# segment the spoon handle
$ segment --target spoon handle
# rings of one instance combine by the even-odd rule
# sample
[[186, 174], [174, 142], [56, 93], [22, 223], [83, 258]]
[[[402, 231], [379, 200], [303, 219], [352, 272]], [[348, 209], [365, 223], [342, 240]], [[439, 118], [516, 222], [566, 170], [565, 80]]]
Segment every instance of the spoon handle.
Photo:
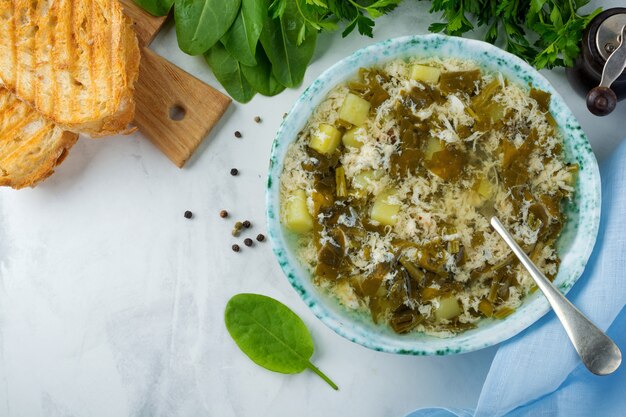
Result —
[[536, 266], [529, 258], [502, 224], [496, 217], [491, 217], [491, 224], [505, 241], [530, 274], [549, 302], [566, 331], [568, 336], [586, 367], [593, 373], [599, 375], [608, 375], [615, 371], [621, 364], [621, 351], [611, 339], [578, 310]]

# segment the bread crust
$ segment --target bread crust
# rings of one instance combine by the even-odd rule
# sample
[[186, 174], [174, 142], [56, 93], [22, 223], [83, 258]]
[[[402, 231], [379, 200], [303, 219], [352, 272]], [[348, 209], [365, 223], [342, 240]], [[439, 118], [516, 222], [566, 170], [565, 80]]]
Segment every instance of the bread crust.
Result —
[[67, 130], [96, 137], [126, 132], [134, 117], [134, 84], [138, 77], [140, 54], [137, 39], [130, 21], [123, 13], [120, 3], [115, 0], [42, 0], [35, 2], [28, 0], [0, 0], [0, 27], [6, 28], [7, 34], [0, 38], [0, 82], [19, 98], [29, 104], [44, 117]]
[[78, 134], [66, 131], [52, 122], [42, 117], [27, 104], [18, 99], [6, 89], [0, 87], [0, 186], [7, 186], [17, 189], [34, 186], [51, 175], [56, 167], [63, 161], [78, 138]]

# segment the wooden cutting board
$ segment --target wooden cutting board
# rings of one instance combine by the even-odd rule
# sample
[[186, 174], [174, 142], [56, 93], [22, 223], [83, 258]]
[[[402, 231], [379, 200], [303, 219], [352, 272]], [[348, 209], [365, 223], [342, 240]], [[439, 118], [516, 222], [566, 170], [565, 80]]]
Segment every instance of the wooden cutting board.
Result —
[[121, 0], [126, 14], [132, 19], [139, 40], [141, 51], [141, 61], [138, 81], [135, 86], [136, 115], [134, 121], [140, 131], [176, 165], [181, 169], [200, 144], [220, 119], [230, 104], [231, 99], [153, 52], [148, 47], [166, 20], [166, 17], [154, 17], [136, 6], [132, 0]]

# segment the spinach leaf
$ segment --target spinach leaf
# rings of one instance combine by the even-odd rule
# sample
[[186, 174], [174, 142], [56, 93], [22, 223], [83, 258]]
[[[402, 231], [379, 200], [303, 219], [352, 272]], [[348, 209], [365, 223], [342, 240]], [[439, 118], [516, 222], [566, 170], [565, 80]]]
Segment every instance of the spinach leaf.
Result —
[[[296, 1], [287, 1], [281, 15], [275, 19], [267, 15], [260, 38], [264, 49], [273, 67], [273, 72], [279, 82], [287, 87], [295, 87], [301, 84], [307, 67], [313, 55], [316, 42], [317, 32], [306, 24], [302, 14], [298, 12]], [[306, 26], [303, 35], [302, 30], [303, 25]]]
[[242, 73], [240, 64], [225, 48], [221, 42], [217, 42], [210, 50], [205, 53], [205, 58], [212, 70], [218, 80], [231, 96], [234, 99], [240, 102], [245, 103], [251, 100], [256, 93], [252, 86], [248, 82]]
[[151, 14], [155, 16], [163, 16], [167, 15], [173, 6], [174, 0], [135, 0], [135, 3]]
[[225, 314], [225, 322], [228, 332], [242, 351], [252, 360], [259, 365], [272, 371], [288, 374], [300, 373], [308, 368], [312, 370], [334, 389], [339, 389], [332, 381], [310, 362], [314, 349], [312, 338], [303, 321], [285, 305], [269, 297], [256, 294], [239, 294], [232, 297], [227, 304]]
[[252, 86], [256, 90], [263, 95], [268, 96], [273, 96], [278, 94], [284, 90], [285, 86], [279, 83], [272, 71], [272, 67], [262, 47], [259, 46], [257, 50], [256, 59], [257, 64], [254, 66], [241, 65], [242, 73]]
[[256, 64], [255, 51], [263, 25], [264, 20], [268, 7], [267, 0], [242, 0], [241, 9], [235, 21], [229, 30], [224, 36], [222, 40], [227, 50], [241, 63], [248, 66], [252, 66]]
[[192, 55], [201, 55], [214, 45], [228, 30], [233, 23], [241, 6], [241, 0], [175, 0], [175, 10], [176, 30], [179, 46], [185, 53]]

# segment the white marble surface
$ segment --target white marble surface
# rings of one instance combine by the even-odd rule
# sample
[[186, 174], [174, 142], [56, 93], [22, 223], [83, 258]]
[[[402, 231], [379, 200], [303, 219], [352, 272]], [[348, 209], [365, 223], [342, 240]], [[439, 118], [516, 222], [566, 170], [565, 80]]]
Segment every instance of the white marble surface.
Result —
[[[246, 105], [234, 104], [189, 165], [180, 171], [139, 135], [97, 140], [82, 139], [55, 175], [34, 190], [0, 190], [0, 416], [265, 416], [321, 415], [399, 416], [420, 406], [439, 405], [474, 407], [496, 348], [454, 357], [403, 357], [374, 352], [348, 342], [324, 327], [306, 308], [284, 278], [266, 242], [233, 254], [230, 230], [233, 219], [249, 219], [254, 224], [249, 236], [264, 232], [264, 188], [270, 144], [282, 116], [304, 87], [273, 98], [258, 97]], [[286, 376], [259, 369], [238, 350], [223, 326], [223, 309], [229, 297], [238, 292], [257, 292], [276, 297], [294, 309], [311, 329], [316, 343], [315, 363], [336, 381], [342, 390], [334, 392], [312, 373]], [[609, 117], [600, 120], [587, 114], [582, 99], [573, 94], [561, 70], [546, 73], [579, 118], [600, 160], [606, 156], [624, 135], [625, 102]], [[378, 21], [375, 40], [425, 31], [432, 17], [425, 12], [429, 3], [408, 1], [400, 10]], [[333, 62], [374, 40], [355, 36], [343, 41], [338, 33], [321, 37], [315, 60], [306, 75], [305, 86]], [[157, 51], [212, 85], [218, 85], [201, 59], [183, 55], [177, 48], [171, 24], [152, 45]], [[217, 216], [220, 209], [227, 209], [233, 216], [226, 221]], [[196, 214], [192, 221], [182, 218], [188, 208]], [[228, 175], [232, 166], [241, 169], [238, 178]], [[620, 0], [602, 1], [604, 7], [616, 6]], [[242, 140], [232, 137], [235, 129], [243, 132]], [[260, 126], [252, 121], [257, 114], [264, 119]]]

